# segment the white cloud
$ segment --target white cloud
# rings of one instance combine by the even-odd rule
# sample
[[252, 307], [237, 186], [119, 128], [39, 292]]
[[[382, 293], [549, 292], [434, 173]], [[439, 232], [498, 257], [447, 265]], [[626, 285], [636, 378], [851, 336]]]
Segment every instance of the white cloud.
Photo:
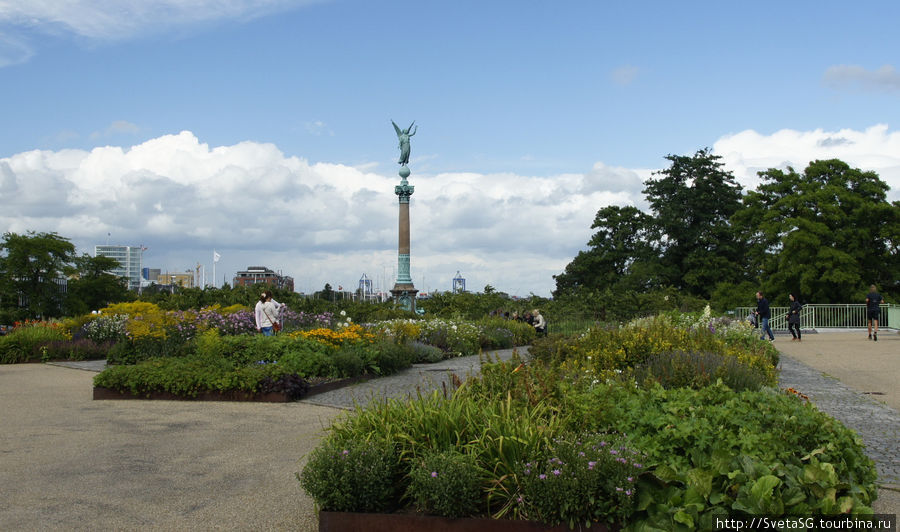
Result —
[[300, 5], [312, 3], [316, 0], [71, 0], [63, 2], [52, 0], [0, 0], [0, 24], [31, 28], [55, 33], [62, 32], [99, 40], [128, 38], [134, 35], [162, 31], [177, 27], [226, 19], [246, 20], [266, 15]]
[[[90, 150], [28, 151], [0, 159], [0, 226], [5, 232], [54, 231], [73, 240], [83, 253], [106, 241], [108, 232], [112, 243], [149, 246], [144, 265], [179, 272], [203, 263], [211, 277], [213, 248], [223, 256], [217, 267], [217, 283], [250, 265], [265, 265], [294, 277], [298, 291], [319, 290], [326, 282], [353, 288], [364, 272], [379, 285], [392, 285], [397, 261], [397, 197], [393, 194], [398, 177], [376, 173], [373, 166], [354, 167], [324, 163], [312, 164], [298, 157], [287, 157], [273, 144], [248, 141], [229, 146], [208, 146], [188, 131], [152, 139], [131, 147], [104, 146]], [[428, 175], [413, 165], [411, 215], [412, 276], [419, 289], [449, 289], [452, 277], [459, 270], [474, 291], [489, 284], [508, 293], [549, 295], [554, 287], [553, 279], [588, 241], [595, 212], [609, 204], [643, 206], [642, 188], [652, 170], [617, 167], [598, 162], [588, 172], [539, 177], [510, 174], [448, 173]], [[900, 190], [900, 135], [879, 124], [864, 131], [780, 131], [766, 136], [750, 130], [720, 138], [713, 149], [743, 185], [751, 188], [757, 185], [756, 170], [791, 165], [800, 171], [813, 159], [839, 158], [856, 167], [877, 172], [890, 186], [895, 200]]]
[[755, 188], [759, 182], [757, 172], [770, 168], [784, 168], [790, 166], [800, 173], [811, 161], [838, 158], [855, 168], [874, 171], [892, 188], [887, 197], [891, 200], [900, 199], [900, 132], [891, 132], [886, 124], [879, 124], [860, 131], [849, 129], [830, 131], [819, 129], [812, 131], [800, 131], [784, 129], [767, 136], [752, 130], [747, 130], [720, 138], [713, 146], [713, 151], [722, 157], [727, 169], [732, 171], [744, 187]]
[[[223, 254], [217, 270], [228, 277], [251, 264], [263, 264], [295, 277], [299, 290], [319, 289], [327, 282], [352, 287], [364, 272], [379, 281], [396, 267], [398, 201], [393, 192], [399, 178], [343, 165], [318, 163], [284, 155], [272, 144], [244, 142], [230, 146], [209, 147], [189, 132], [155, 138], [131, 147], [107, 146], [84, 150], [30, 151], [0, 159], [0, 225], [10, 231], [54, 231], [73, 240], [81, 251], [90, 251], [112, 233], [111, 243], [150, 246], [145, 265], [178, 272], [205, 261], [209, 273], [212, 248]], [[559, 273], [588, 239], [595, 211], [609, 203], [628, 204], [635, 202], [634, 171], [597, 165], [590, 173], [540, 177], [475, 173], [415, 174], [410, 179], [416, 190], [412, 200], [412, 274], [420, 288], [447, 289], [457, 269], [478, 289], [489, 283], [502, 290], [548, 295], [553, 287], [552, 275]], [[609, 190], [601, 185], [612, 175], [622, 176], [622, 185]]]
[[858, 65], [834, 65], [827, 68], [823, 78], [825, 84], [835, 89], [854, 88], [860, 88], [870, 90], [900, 91], [900, 73], [891, 65], [884, 65], [876, 70], [870, 70]]

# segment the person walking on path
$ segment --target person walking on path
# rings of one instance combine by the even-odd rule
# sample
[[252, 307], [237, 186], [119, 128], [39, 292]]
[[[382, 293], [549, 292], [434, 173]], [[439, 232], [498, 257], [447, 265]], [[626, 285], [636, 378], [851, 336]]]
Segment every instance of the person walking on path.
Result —
[[[884, 298], [878, 293], [874, 284], [870, 286], [870, 292], [866, 298], [868, 325], [868, 339], [871, 340], [877, 341], [878, 326], [880, 309], [880, 305], [884, 302]], [[874, 334], [873, 331], [873, 321], [874, 323]]]
[[765, 339], [767, 333], [771, 342], [774, 341], [774, 335], [769, 325], [769, 321], [771, 317], [769, 303], [767, 299], [763, 296], [762, 292], [757, 292], [756, 295], [758, 302], [756, 313], [760, 320], [760, 326], [762, 330], [762, 335], [759, 339]]
[[800, 322], [800, 313], [802, 310], [802, 306], [797, 299], [795, 295], [792, 293], [788, 295], [791, 302], [787, 317], [789, 331], [792, 333], [792, 341], [801, 341]]

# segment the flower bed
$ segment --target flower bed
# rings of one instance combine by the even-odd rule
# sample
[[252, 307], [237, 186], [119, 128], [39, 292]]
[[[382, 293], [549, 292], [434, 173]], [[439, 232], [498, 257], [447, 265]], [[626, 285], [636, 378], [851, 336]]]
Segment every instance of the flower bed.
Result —
[[[774, 381], [770, 346], [747, 336], [741, 325], [719, 322], [717, 327], [701, 315], [693, 317], [703, 325], [680, 326], [670, 317], [636, 322], [620, 329], [593, 331], [526, 365], [516, 359], [483, 366], [481, 378], [470, 380], [449, 397], [438, 393], [407, 402], [388, 400], [360, 408], [335, 421], [322, 445], [311, 454], [297, 478], [323, 511], [434, 514], [446, 517], [470, 516], [506, 520], [528, 520], [574, 527], [597, 523], [622, 523], [627, 530], [711, 530], [714, 518], [729, 516], [869, 513], [876, 493], [874, 463], [864, 455], [861, 441], [853, 432], [813, 407], [797, 393], [784, 393], [770, 386]], [[633, 370], [652, 358], [692, 348], [734, 362], [710, 384], [692, 378], [636, 379]], [[739, 393], [724, 383], [732, 372], [752, 371], [764, 377]], [[676, 360], [678, 369], [704, 371], [699, 365]], [[628, 348], [615, 344], [626, 339]]]

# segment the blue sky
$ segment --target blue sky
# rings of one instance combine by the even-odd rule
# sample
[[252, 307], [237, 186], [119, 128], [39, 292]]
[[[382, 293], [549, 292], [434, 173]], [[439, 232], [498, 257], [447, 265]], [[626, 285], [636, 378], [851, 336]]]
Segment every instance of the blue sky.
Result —
[[[511, 292], [549, 294], [553, 278], [588, 240], [593, 214], [607, 203], [641, 204], [640, 181], [665, 164], [664, 156], [712, 147], [747, 187], [758, 169], [789, 164], [802, 169], [812, 158], [840, 157], [855, 166], [878, 171], [898, 195], [900, 173], [897, 3], [787, 2], [586, 2], [474, 1], [84, 0], [66, 4], [0, 0], [0, 171], [8, 186], [0, 188], [0, 230], [55, 230], [87, 250], [110, 234], [119, 244], [149, 243], [148, 265], [184, 270], [219, 249], [228, 272], [259, 262], [295, 275], [300, 290], [319, 289], [325, 281], [348, 286], [365, 271], [390, 270], [396, 251], [396, 198], [392, 196], [397, 147], [390, 120], [420, 125], [412, 145], [413, 279], [442, 290], [459, 268], [479, 291], [487, 283]], [[316, 205], [358, 215], [345, 223]], [[55, 185], [61, 193], [28, 198]], [[90, 191], [104, 191], [103, 200], [87, 201]]]

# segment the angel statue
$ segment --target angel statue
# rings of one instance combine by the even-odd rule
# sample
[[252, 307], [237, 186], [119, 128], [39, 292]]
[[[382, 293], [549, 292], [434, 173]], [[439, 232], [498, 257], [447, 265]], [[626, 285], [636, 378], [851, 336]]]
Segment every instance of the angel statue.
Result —
[[392, 123], [399, 140], [400, 154], [400, 159], [398, 163], [405, 166], [409, 163], [410, 149], [410, 137], [415, 135], [417, 128], [411, 132], [410, 131], [413, 127], [415, 121], [406, 129], [401, 130], [392, 119]]

